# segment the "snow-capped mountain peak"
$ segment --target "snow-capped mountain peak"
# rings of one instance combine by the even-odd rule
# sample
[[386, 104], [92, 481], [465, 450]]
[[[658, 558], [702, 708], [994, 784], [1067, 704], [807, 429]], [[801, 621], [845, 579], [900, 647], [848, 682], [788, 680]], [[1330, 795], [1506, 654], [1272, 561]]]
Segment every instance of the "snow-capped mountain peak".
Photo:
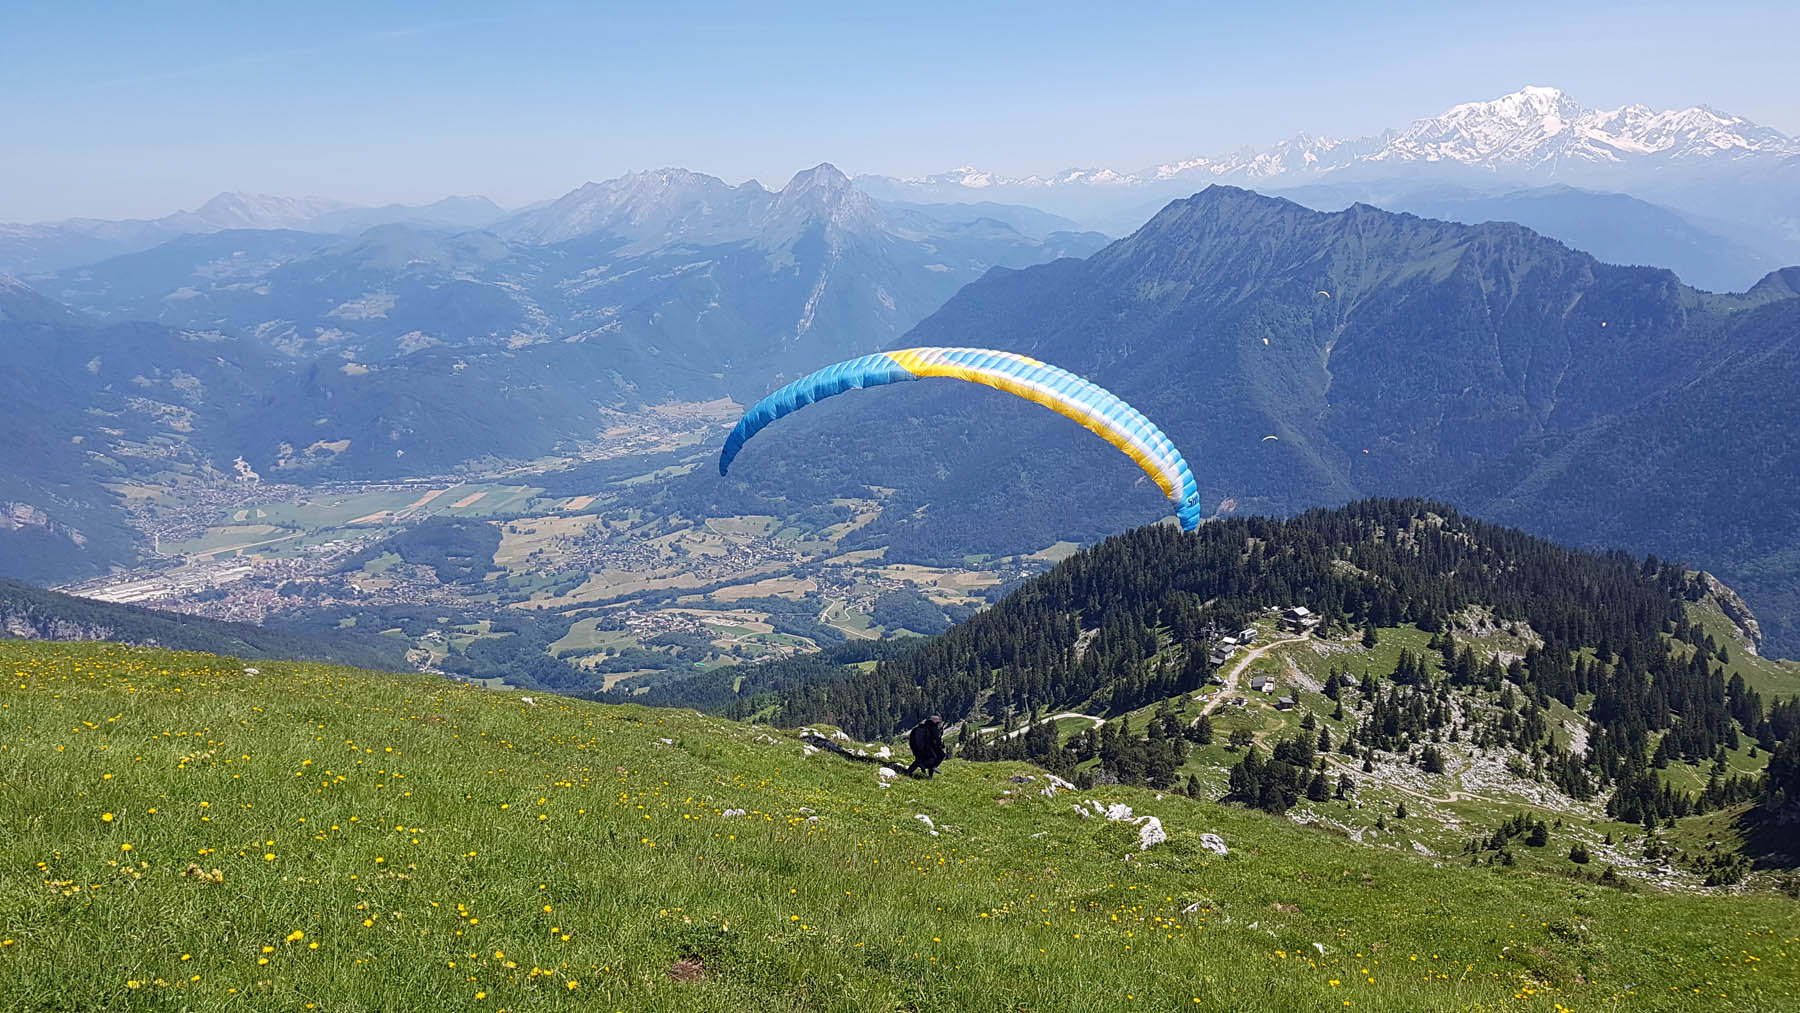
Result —
[[866, 177], [858, 182], [877, 197], [956, 199], [958, 193], [1008, 194], [1028, 202], [1030, 192], [1054, 188], [1112, 187], [1163, 184], [1201, 187], [1212, 181], [1264, 183], [1278, 179], [1294, 183], [1360, 168], [1385, 171], [1404, 164], [1456, 166], [1486, 171], [1527, 183], [1551, 182], [1573, 174], [1626, 171], [1672, 164], [1699, 165], [1717, 159], [1800, 157], [1800, 141], [1767, 127], [1702, 106], [1656, 111], [1639, 104], [1607, 110], [1590, 109], [1556, 87], [1532, 85], [1493, 99], [1456, 105], [1436, 116], [1419, 119], [1402, 129], [1352, 141], [1303, 133], [1265, 150], [1246, 149], [1229, 155], [1180, 159], [1142, 170], [1076, 169], [1045, 176], [1006, 177], [968, 165], [930, 176], [901, 179]]
[[1678, 160], [1763, 153], [1800, 154], [1800, 145], [1775, 131], [1701, 107], [1655, 112], [1640, 104], [1605, 111], [1586, 108], [1556, 88], [1532, 86], [1494, 100], [1457, 105], [1440, 116], [1416, 121], [1369, 160], [1374, 161], [1449, 161], [1493, 170], [1530, 169], [1538, 166], [1619, 164], [1634, 158], [1651, 157]]
[[189, 214], [200, 222], [217, 229], [263, 229], [302, 228], [321, 215], [349, 207], [345, 203], [325, 198], [313, 197], [294, 198], [238, 192], [226, 192], [217, 195]]

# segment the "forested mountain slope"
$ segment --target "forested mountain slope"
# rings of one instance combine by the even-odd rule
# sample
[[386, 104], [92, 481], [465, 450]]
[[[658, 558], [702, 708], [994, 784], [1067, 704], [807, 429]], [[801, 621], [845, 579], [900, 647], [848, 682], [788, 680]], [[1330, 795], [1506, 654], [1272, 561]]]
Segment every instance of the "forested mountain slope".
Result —
[[[1646, 825], [1763, 797], [1755, 773], [1800, 742], [1800, 697], [1792, 668], [1759, 691], [1731, 661], [1736, 635], [1721, 640], [1693, 615], [1724, 592], [1706, 576], [1650, 558], [1573, 550], [1421, 500], [1367, 500], [1282, 520], [1228, 518], [1186, 535], [1165, 524], [1137, 529], [1077, 554], [988, 610], [909, 652], [876, 656], [845, 653], [718, 673], [654, 691], [643, 699], [767, 716], [778, 724], [829, 721], [870, 737], [884, 737], [934, 711], [959, 724], [965, 755], [1018, 755], [1074, 775], [1077, 762], [1100, 758], [1087, 773], [1175, 788], [1188, 765], [1182, 739], [1211, 742], [1208, 713], [1277, 742], [1283, 711], [1306, 714], [1296, 755], [1276, 755], [1304, 775], [1263, 806], [1284, 812], [1311, 776], [1315, 801], [1325, 789], [1323, 752], [1338, 750], [1389, 780], [1412, 765], [1442, 775], [1446, 750], [1465, 771], [1486, 763], [1512, 772], [1509, 791], [1555, 790], [1537, 804], [1575, 808], [1605, 798], [1609, 817]], [[1317, 648], [1305, 664], [1273, 669], [1288, 698], [1274, 712], [1238, 676], [1259, 652], [1239, 656], [1241, 630]], [[1045, 716], [1067, 711], [1104, 720], [1104, 735], [1062, 742]], [[1691, 764], [1696, 793], [1658, 773], [1672, 764]], [[1379, 634], [1412, 645], [1384, 656], [1371, 653]], [[1151, 729], [1148, 745], [1130, 736], [1133, 713]], [[1017, 733], [984, 739], [974, 729], [992, 723]], [[1789, 800], [1769, 794], [1769, 812], [1788, 817]]]
[[120, 507], [116, 487], [140, 481], [225, 480], [244, 468], [273, 480], [355, 476], [364, 478], [447, 470], [472, 458], [528, 458], [567, 441], [593, 434], [598, 407], [612, 396], [566, 380], [579, 374], [570, 345], [557, 345], [533, 360], [508, 352], [465, 358], [447, 349], [420, 350], [401, 368], [368, 367], [342, 362], [295, 362], [253, 340], [141, 322], [101, 324], [0, 276], [0, 414], [0, 461], [0, 574], [40, 583], [63, 581], [134, 561], [138, 550]]
[[1527, 624], [1544, 639], [1541, 680], [1552, 697], [1569, 691], [1568, 652], [1603, 644], [1637, 666], [1664, 655], [1664, 635], [1685, 625], [1684, 606], [1702, 587], [1682, 569], [1617, 553], [1603, 555], [1574, 550], [1422, 500], [1362, 500], [1334, 510], [1311, 510], [1284, 521], [1258, 517], [1213, 521], [1190, 535], [1163, 524], [1136, 529], [1077, 554], [997, 604], [928, 643], [852, 678], [807, 681], [784, 691], [782, 712], [790, 721], [829, 720], [872, 735], [934, 711], [959, 716], [983, 701], [990, 708], [1078, 705], [1116, 713], [1196, 688], [1213, 672], [1206, 656], [1215, 640], [1275, 607], [1305, 606], [1340, 630], [1418, 622], [1442, 628], [1450, 616], [1474, 605], [1489, 609], [1500, 620]]
[[46, 590], [0, 578], [0, 639], [67, 641], [103, 640], [256, 659], [268, 658], [306, 660], [397, 670], [408, 669], [403, 643], [350, 629], [327, 633], [291, 632], [276, 628], [165, 613], [143, 607], [98, 601]]
[[[1744, 295], [1716, 296], [1686, 287], [1669, 271], [1611, 266], [1512, 224], [1458, 225], [1357, 206], [1331, 215], [1233, 188], [1217, 187], [1170, 205], [1143, 229], [1088, 259], [988, 274], [902, 338], [904, 345], [977, 345], [1023, 352], [1088, 376], [1126, 399], [1162, 426], [1192, 464], [1208, 509], [1287, 512], [1367, 495], [1427, 495], [1579, 545], [1613, 544], [1678, 557], [1719, 572], [1761, 608], [1772, 641], [1791, 649], [1800, 617], [1792, 591], [1800, 571], [1800, 506], [1781, 493], [1800, 469], [1800, 345], [1794, 269], [1775, 273]], [[864, 483], [894, 490], [882, 520], [860, 532], [864, 541], [923, 558], [1033, 549], [1063, 538], [1084, 540], [1161, 515], [1164, 505], [1131, 465], [1061, 419], [997, 393], [936, 384], [861, 393], [813, 408], [747, 448], [728, 482], [681, 490], [686, 501], [744, 510], [759, 496], [803, 501]]]

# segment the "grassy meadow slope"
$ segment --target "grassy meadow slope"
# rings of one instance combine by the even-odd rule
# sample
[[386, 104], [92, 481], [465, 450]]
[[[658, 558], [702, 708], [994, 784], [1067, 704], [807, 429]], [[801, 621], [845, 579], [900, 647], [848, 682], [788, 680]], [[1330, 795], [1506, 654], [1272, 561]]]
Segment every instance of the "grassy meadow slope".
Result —
[[[1349, 841], [1258, 813], [1118, 786], [1044, 797], [1045, 776], [1020, 764], [950, 762], [939, 779], [881, 786], [876, 764], [805, 748], [794, 735], [696, 714], [492, 693], [426, 676], [393, 676], [300, 663], [259, 662], [102, 645], [2, 642], [0, 655], [0, 997], [28, 1010], [151, 1009], [1087, 1010], [1100, 1009], [1783, 1009], [1800, 1002], [1800, 907], [1781, 897], [1623, 891], [1560, 875], [1479, 868]], [[1169, 841], [1140, 851], [1137, 827], [1074, 814], [1084, 797], [1160, 818]], [[1219, 833], [1232, 851], [1220, 857], [1200, 845], [1201, 833]]]

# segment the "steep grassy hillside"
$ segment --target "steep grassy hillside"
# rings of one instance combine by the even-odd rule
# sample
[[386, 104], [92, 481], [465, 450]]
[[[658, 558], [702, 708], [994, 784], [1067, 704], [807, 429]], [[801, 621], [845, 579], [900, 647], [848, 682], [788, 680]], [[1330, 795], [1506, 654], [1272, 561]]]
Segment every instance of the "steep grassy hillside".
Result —
[[[806, 749], [794, 736], [690, 713], [495, 694], [423, 676], [388, 676], [313, 665], [262, 663], [103, 646], [0, 643], [0, 869], [0, 995], [21, 1009], [566, 1009], [695, 1010], [1494, 1009], [1773, 1010], [1800, 1003], [1800, 910], [1787, 898], [1622, 892], [1585, 879], [1424, 859], [1404, 847], [1370, 847], [1254, 812], [1116, 786], [1044, 797], [1045, 777], [1019, 764], [951, 762], [939, 779], [882, 786], [876, 763]], [[1159, 817], [1169, 840], [1140, 851], [1139, 827], [1074, 813], [1085, 797]], [[1229, 855], [1203, 848], [1201, 833], [1221, 835]]]

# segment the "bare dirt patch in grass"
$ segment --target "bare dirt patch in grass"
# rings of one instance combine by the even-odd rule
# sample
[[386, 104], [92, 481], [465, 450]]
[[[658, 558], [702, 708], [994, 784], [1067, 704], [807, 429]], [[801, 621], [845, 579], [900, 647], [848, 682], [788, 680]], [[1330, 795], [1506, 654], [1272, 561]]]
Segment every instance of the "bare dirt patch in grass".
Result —
[[402, 509], [408, 511], [421, 508], [445, 493], [446, 489], [439, 488], [429, 490]]

